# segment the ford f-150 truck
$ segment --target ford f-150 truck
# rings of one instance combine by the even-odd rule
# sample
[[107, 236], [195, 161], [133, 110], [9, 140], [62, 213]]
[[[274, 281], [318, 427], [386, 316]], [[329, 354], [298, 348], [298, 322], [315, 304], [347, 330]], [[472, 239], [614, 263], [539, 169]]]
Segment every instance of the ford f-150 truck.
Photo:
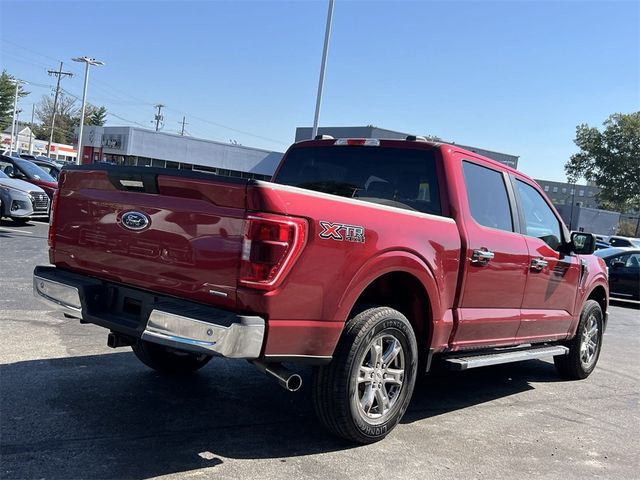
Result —
[[64, 167], [55, 197], [49, 235], [51, 266], [37, 266], [34, 272], [34, 294], [71, 317], [107, 328], [109, 347], [131, 346], [137, 357], [152, 369], [171, 374], [194, 372], [215, 356], [248, 359], [291, 391], [299, 389], [302, 377], [283, 364], [313, 364], [313, 396], [318, 418], [330, 431], [349, 440], [366, 443], [382, 439], [399, 422], [409, 403], [417, 375], [429, 370], [434, 361], [455, 370], [551, 356], [561, 376], [576, 379], [588, 377], [598, 361], [607, 318], [608, 292], [606, 265], [593, 254], [594, 236], [568, 232], [555, 209], [535, 182], [518, 171], [458, 147], [409, 136], [406, 140], [319, 138], [290, 146], [271, 182], [228, 178], [193, 171], [97, 165]]

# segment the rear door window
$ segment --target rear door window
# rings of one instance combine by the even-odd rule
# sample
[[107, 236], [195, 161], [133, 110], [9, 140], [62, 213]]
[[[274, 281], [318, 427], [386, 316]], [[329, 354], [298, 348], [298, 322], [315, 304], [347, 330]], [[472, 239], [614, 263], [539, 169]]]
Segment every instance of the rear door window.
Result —
[[330, 146], [324, 147], [293, 148], [288, 154], [274, 182], [384, 205], [439, 215], [442, 213], [436, 172], [434, 152], [430, 150], [368, 146]]
[[503, 174], [501, 172], [466, 161], [463, 161], [464, 178], [467, 191], [469, 206], [473, 219], [482, 226], [508, 231], [513, 231], [513, 222], [509, 200]]

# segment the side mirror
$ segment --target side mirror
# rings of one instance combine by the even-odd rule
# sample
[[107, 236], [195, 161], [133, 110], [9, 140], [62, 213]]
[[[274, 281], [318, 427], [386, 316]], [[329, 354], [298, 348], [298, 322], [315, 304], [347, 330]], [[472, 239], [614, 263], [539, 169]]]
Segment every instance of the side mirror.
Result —
[[594, 234], [579, 232], [573, 232], [571, 235], [571, 250], [577, 254], [586, 255], [594, 254], [593, 253], [595, 250], [596, 239]]

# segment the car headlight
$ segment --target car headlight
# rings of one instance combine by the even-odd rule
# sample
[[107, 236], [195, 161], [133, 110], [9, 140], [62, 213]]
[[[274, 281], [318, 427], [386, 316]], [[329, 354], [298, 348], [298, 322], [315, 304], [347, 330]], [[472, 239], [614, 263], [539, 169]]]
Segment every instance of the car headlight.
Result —
[[9, 186], [8, 191], [12, 196], [21, 196], [29, 198], [31, 198], [30, 194], [27, 192], [10, 187]]

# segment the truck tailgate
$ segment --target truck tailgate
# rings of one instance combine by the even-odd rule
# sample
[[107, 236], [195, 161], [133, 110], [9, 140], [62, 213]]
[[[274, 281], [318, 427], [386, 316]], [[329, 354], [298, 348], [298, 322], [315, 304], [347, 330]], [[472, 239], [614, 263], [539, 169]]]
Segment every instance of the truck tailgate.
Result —
[[55, 235], [51, 261], [58, 267], [108, 280], [224, 307], [235, 307], [238, 270], [243, 235], [247, 180], [226, 178], [189, 171], [157, 169], [138, 167], [93, 166], [66, 168], [62, 175], [55, 217]]

